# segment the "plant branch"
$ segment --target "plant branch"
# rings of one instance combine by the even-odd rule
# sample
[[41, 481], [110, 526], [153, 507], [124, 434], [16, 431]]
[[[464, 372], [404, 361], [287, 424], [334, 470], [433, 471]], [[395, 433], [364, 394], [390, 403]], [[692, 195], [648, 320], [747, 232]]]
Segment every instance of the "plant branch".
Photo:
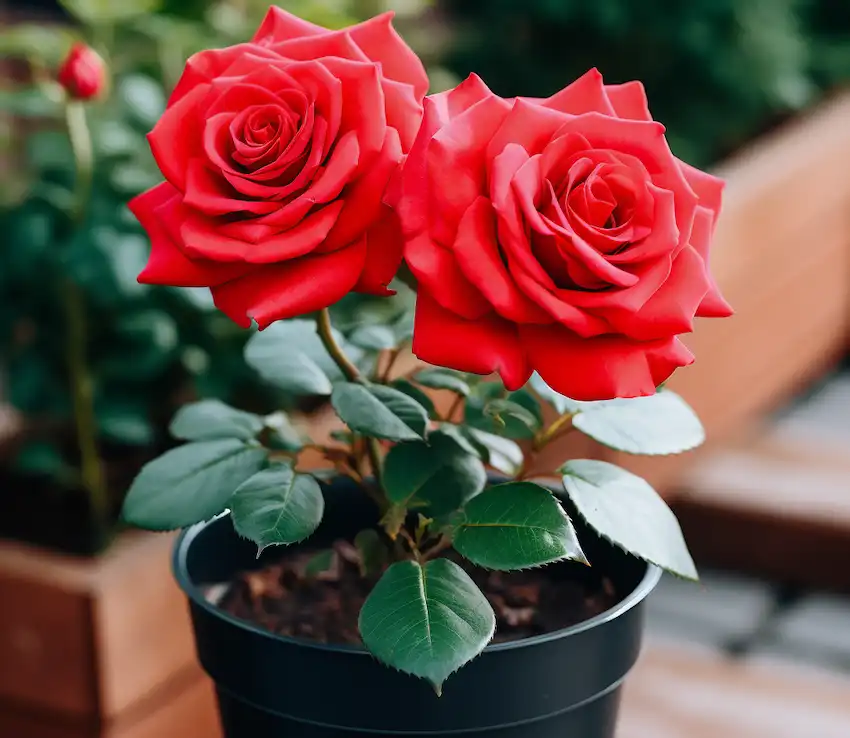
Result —
[[458, 393], [452, 404], [449, 408], [445, 416], [446, 421], [453, 422], [453, 418], [455, 414], [458, 409], [462, 404], [464, 400], [464, 396], [462, 394]]
[[[63, 298], [67, 324], [66, 358], [69, 374], [77, 439], [79, 449], [82, 481], [89, 497], [90, 506], [98, 524], [106, 525], [108, 517], [108, 498], [102, 466], [98, 450], [93, 385], [87, 361], [86, 351], [88, 342], [85, 297], [78, 284], [65, 277], [63, 284]], [[68, 101], [65, 108], [67, 128], [75, 160], [75, 200], [72, 216], [75, 230], [81, 229], [85, 221], [92, 188], [93, 166], [92, 144], [83, 104], [78, 101]]]
[[[357, 367], [346, 355], [335, 339], [332, 328], [329, 310], [326, 308], [318, 312], [317, 319], [317, 330], [325, 348], [347, 379], [353, 382], [365, 383], [365, 379]], [[383, 470], [379, 445], [377, 439], [369, 437], [364, 437], [367, 452], [378, 489], [383, 490]], [[379, 494], [380, 502], [379, 506], [383, 512], [387, 506], [383, 496]]]
[[540, 433], [534, 438], [533, 445], [534, 451], [539, 451], [556, 438], [572, 430], [572, 426], [574, 413], [565, 413], [557, 418], [550, 426]]
[[317, 331], [324, 346], [331, 357], [346, 377], [348, 379], [353, 382], [363, 383], [365, 380], [357, 367], [345, 354], [337, 342], [333, 334], [331, 323], [329, 310], [326, 308], [319, 311], [316, 319], [317, 323]]

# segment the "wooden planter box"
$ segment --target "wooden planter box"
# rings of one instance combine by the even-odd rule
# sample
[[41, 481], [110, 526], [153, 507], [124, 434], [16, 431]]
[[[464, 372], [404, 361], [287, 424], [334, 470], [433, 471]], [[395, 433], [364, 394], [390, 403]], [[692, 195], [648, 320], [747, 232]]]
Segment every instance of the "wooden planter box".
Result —
[[[710, 446], [763, 416], [831, 367], [846, 349], [850, 320], [850, 93], [844, 93], [804, 117], [761, 139], [716, 170], [727, 182], [724, 208], [717, 229], [710, 266], [724, 294], [737, 313], [725, 320], [698, 320], [696, 330], [684, 340], [697, 356], [695, 364], [676, 373], [667, 386], [683, 395], [705, 423]], [[670, 492], [694, 454], [660, 459], [628, 457], [599, 447], [596, 454], [636, 471], [664, 492]], [[545, 455], [552, 465], [564, 460], [564, 449], [557, 445]]]
[[16, 543], [0, 541], [0, 736], [15, 738], [159, 738], [215, 738], [218, 732], [212, 689], [196, 663], [186, 603], [170, 574], [171, 535], [134, 532], [122, 535], [103, 556], [91, 559], [68, 557]]

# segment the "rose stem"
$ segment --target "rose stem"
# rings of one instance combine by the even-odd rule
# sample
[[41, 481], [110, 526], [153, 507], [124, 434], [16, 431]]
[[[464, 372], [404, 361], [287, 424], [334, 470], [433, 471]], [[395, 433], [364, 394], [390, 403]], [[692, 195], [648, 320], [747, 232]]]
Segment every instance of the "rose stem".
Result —
[[[80, 286], [67, 276], [63, 281], [63, 293], [67, 323], [67, 336], [66, 351], [80, 459], [82, 483], [88, 495], [92, 513], [98, 526], [106, 526], [108, 521], [108, 500], [102, 466], [98, 451], [92, 380], [87, 361], [87, 331], [85, 298]], [[75, 200], [72, 216], [75, 229], [82, 229], [92, 188], [93, 162], [91, 139], [83, 104], [78, 101], [68, 101], [65, 108], [67, 128], [75, 160]]]
[[[364, 384], [365, 380], [358, 368], [345, 354], [335, 339], [333, 335], [329, 310], [325, 308], [320, 311], [317, 316], [317, 331], [326, 350], [349, 381]], [[365, 437], [368, 455], [378, 489], [383, 490], [382, 467], [380, 449], [377, 439], [369, 437]], [[379, 503], [382, 512], [387, 508], [387, 502], [381, 497]]]

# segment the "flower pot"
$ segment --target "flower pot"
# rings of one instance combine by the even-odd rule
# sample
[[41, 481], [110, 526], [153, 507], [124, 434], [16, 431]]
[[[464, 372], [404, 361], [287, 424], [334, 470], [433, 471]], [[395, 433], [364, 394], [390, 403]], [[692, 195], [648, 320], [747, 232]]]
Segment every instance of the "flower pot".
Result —
[[[383, 666], [361, 647], [321, 644], [275, 635], [222, 611], [205, 594], [211, 585], [231, 581], [237, 572], [262, 566], [269, 553], [257, 560], [255, 546], [237, 536], [227, 515], [185, 530], [177, 542], [174, 563], [176, 578], [189, 599], [200, 662], [216, 683], [225, 738], [341, 738], [345, 736], [387, 736], [464, 734], [516, 738], [613, 738], [622, 682], [638, 657], [642, 636], [643, 602], [660, 577], [660, 571], [631, 557], [578, 526], [589, 561], [603, 570], [623, 597], [617, 606], [581, 624], [542, 636], [488, 646], [481, 655], [449, 678], [440, 698], [427, 683]], [[375, 509], [352, 483], [340, 479], [325, 489], [326, 513], [310, 545], [326, 545], [342, 536], [348, 537], [375, 522]], [[552, 576], [568, 576], [577, 563], [549, 566]]]

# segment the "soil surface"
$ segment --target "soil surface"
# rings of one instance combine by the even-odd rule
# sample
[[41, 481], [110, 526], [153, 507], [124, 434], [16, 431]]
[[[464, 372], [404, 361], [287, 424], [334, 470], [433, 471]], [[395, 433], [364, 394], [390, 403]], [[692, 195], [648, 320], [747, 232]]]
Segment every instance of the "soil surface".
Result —
[[[277, 562], [255, 571], [241, 573], [222, 593], [221, 586], [210, 588], [207, 597], [229, 613], [276, 633], [326, 643], [357, 644], [361, 642], [357, 624], [359, 612], [377, 577], [363, 577], [360, 573], [356, 549], [346, 542], [340, 541], [333, 545], [333, 556], [325, 556], [324, 567], [330, 559], [330, 567], [320, 571], [313, 571], [319, 558], [316, 551], [290, 551]], [[577, 564], [568, 564], [507, 573], [485, 570], [450, 556], [465, 569], [485, 594], [493, 607], [497, 620], [494, 642], [513, 641], [558, 630], [588, 619], [614, 606], [621, 598], [609, 579], [600, 577], [592, 568]]]

